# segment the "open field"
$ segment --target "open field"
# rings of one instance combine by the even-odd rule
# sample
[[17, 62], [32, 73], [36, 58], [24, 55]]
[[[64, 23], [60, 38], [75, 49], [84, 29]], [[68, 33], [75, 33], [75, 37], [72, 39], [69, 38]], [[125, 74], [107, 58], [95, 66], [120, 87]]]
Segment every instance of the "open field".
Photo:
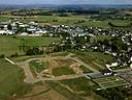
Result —
[[48, 85], [48, 84], [44, 82], [42, 83], [38, 83], [34, 85], [31, 91], [23, 96], [19, 96], [13, 100], [69, 100], [67, 98], [53, 89], [49, 86]]
[[[91, 90], [96, 87], [94, 87], [95, 85], [95, 84], [86, 78], [82, 78], [84, 77], [75, 79], [67, 80], [62, 80], [61, 83], [62, 83], [69, 86], [73, 91], [78, 91], [79, 92], [80, 90], [80, 94], [86, 94], [89, 92], [91, 91], [89, 90]], [[81, 93], [81, 92], [82, 92], [83, 93]]]
[[31, 89], [31, 86], [23, 82], [24, 76], [24, 74], [22, 70], [18, 67], [14, 65], [12, 65], [4, 60], [5, 59], [0, 59], [0, 100], [9, 100], [10, 97], [10, 99], [13, 98], [13, 95], [16, 96], [22, 95], [21, 96]]
[[75, 72], [70, 68], [66, 66], [62, 67], [53, 69], [52, 73], [54, 73], [52, 74], [56, 76], [67, 75], [74, 74]]
[[[57, 96], [58, 97], [63, 99], [61, 100], [72, 100], [70, 99], [79, 100], [87, 100], [88, 97], [89, 99], [90, 100], [104, 100], [99, 96], [97, 95], [91, 90], [96, 88], [96, 86], [92, 81], [85, 78], [86, 77], [79, 78], [67, 79], [67, 76], [65, 76], [63, 80], [63, 77], [62, 80], [58, 81], [56, 81], [53, 79], [58, 76], [67, 75], [71, 74], [72, 75], [76, 74], [76, 70], [78, 70], [79, 66], [78, 66], [77, 62], [71, 60], [64, 56], [45, 56], [46, 57], [37, 58], [41, 61], [42, 61], [46, 62], [49, 61], [46, 73], [44, 72], [46, 71], [41, 71], [41, 74], [39, 75], [49, 73], [49, 76], [55, 75], [55, 77], [51, 77], [49, 77], [49, 78], [54, 80], [54, 81], [49, 81], [45, 83], [48, 85], [42, 85], [43, 88], [40, 88], [40, 90], [37, 90], [37, 88], [34, 90], [34, 88], [33, 89], [32, 91], [25, 95], [27, 97], [19, 97], [21, 98], [17, 100], [22, 100], [24, 98], [23, 100], [28, 100], [30, 98], [32, 98], [34, 100], [38, 98], [41, 100], [43, 99], [41, 98], [47, 98], [49, 100], [53, 100], [53, 99], [50, 93], [56, 94]], [[43, 76], [43, 77], [40, 78], [48, 79], [48, 77]], [[87, 70], [87, 69], [80, 67], [80, 70], [85, 69], [83, 70]], [[32, 61], [34, 61], [36, 60], [33, 58], [34, 60], [30, 60]], [[34, 91], [39, 91], [37, 93]], [[36, 85], [34, 87], [38, 87]], [[76, 66], [77, 68], [75, 71]], [[28, 67], [27, 65], [26, 67]], [[76, 65], [77, 63], [77, 66]], [[50, 73], [51, 72], [53, 73]], [[45, 86], [47, 87], [44, 87]], [[48, 96], [45, 96], [46, 95]], [[48, 98], [49, 97], [51, 98]]]
[[[49, 86], [55, 90], [59, 93], [66, 97], [68, 100], [104, 100], [103, 98], [97, 95], [93, 92], [89, 90], [89, 91], [87, 90], [87, 94], [86, 91], [84, 91], [86, 92], [82, 91], [87, 89], [83, 89], [86, 88], [88, 89], [88, 87], [90, 87], [88, 83], [88, 85], [84, 83], [82, 85], [86, 85], [84, 87], [82, 86], [82, 87], [80, 85], [80, 80], [82, 81], [81, 83], [84, 82], [82, 77], [82, 79], [78, 78], [80, 79], [77, 79], [70, 80], [66, 82], [57, 82], [59, 81], [55, 82], [51, 82], [49, 81], [47, 82]], [[74, 88], [78, 87], [76, 88], [80, 90], [75, 90], [72, 88], [74, 87]], [[73, 87], [71, 87], [68, 86], [74, 86]], [[81, 90], [80, 89], [80, 88], [82, 88]], [[84, 79], [85, 81], [85, 78]]]
[[24, 43], [24, 45], [33, 47], [34, 46], [46, 46], [52, 43], [52, 42], [59, 41], [59, 38], [45, 37], [20, 37], [6, 36], [0, 36], [0, 54], [4, 54], [8, 56], [9, 56], [15, 53], [23, 54], [23, 53], [22, 49], [21, 51], [19, 47], [23, 45]]
[[67, 89], [75, 94], [80, 96], [81, 97], [86, 98], [83, 100], [87, 100], [88, 97], [90, 100], [97, 100], [95, 99], [99, 100], [103, 100], [104, 99], [94, 93], [93, 90], [97, 88], [97, 87], [92, 81], [87, 79], [83, 77], [81, 78], [72, 79], [68, 80], [64, 80], [60, 81], [61, 83], [62, 85], [63, 83], [63, 87], [64, 85]]
[[105, 68], [105, 64], [109, 62], [112, 62], [114, 58], [112, 56], [103, 54], [104, 53], [96, 52], [76, 52], [75, 55], [76, 53], [77, 57], [79, 57], [81, 60], [90, 65], [94, 68], [98, 70], [106, 69]]
[[118, 77], [114, 76], [109, 77], [101, 78], [100, 78], [92, 80], [94, 81], [99, 85], [101, 89], [113, 88], [119, 86], [124, 86], [128, 84], [125, 80], [117, 76]]
[[[30, 66], [26, 65], [32, 61], [31, 65], [32, 64], [36, 66], [33, 67], [38, 70], [39, 70], [37, 75], [40, 75], [40, 79], [42, 82], [46, 82], [46, 84], [41, 84], [43, 85], [39, 86], [36, 84], [34, 84], [33, 89], [25, 95], [23, 96], [17, 96], [17, 99], [15, 100], [26, 100], [30, 99], [34, 100], [37, 99], [44, 100], [41, 98], [44, 98], [48, 100], [53, 100], [53, 96], [51, 95], [53, 92], [53, 95], [57, 95], [57, 98], [55, 99], [62, 98], [62, 100], [72, 100], [70, 99], [79, 100], [105, 100], [93, 91], [99, 88], [99, 86], [104, 89], [105, 88], [112, 88], [118, 86], [126, 85], [126, 82], [122, 79], [119, 77], [111, 77], [96, 79], [94, 79], [94, 82], [89, 79], [85, 78], [84, 76], [79, 78], [73, 77], [72, 79], [68, 79], [67, 76], [64, 77], [59, 80], [53, 80], [56, 78], [57, 79], [58, 76], [67, 75], [72, 74], [70, 75], [77, 74], [78, 68], [82, 73], [82, 69], [86, 70], [88, 69], [83, 68], [75, 61], [73, 61], [69, 58], [68, 58], [71, 54], [63, 56], [61, 56], [54, 56], [48, 55], [44, 57], [39, 57], [35, 59], [34, 57], [32, 58], [26, 58], [26, 60], [24, 62], [23, 60], [19, 62], [23, 65], [22, 66], [26, 68]], [[44, 66], [41, 66], [41, 62], [48, 62], [48, 67], [45, 68]], [[39, 77], [34, 77], [34, 79], [38, 79]], [[41, 79], [45, 79], [45, 81], [43, 80], [41, 80]], [[44, 76], [44, 75], [48, 75], [49, 76]], [[73, 57], [75, 56], [71, 56], [69, 57]], [[98, 83], [98, 85], [96, 84], [94, 83]], [[23, 63], [25, 64], [22, 64]], [[48, 80], [49, 79], [51, 80]]]
[[30, 62], [29, 63], [30, 68], [35, 74], [35, 72], [39, 73], [39, 72], [43, 71], [43, 70], [48, 68], [48, 63], [46, 62], [42, 62], [38, 60], [34, 60]]

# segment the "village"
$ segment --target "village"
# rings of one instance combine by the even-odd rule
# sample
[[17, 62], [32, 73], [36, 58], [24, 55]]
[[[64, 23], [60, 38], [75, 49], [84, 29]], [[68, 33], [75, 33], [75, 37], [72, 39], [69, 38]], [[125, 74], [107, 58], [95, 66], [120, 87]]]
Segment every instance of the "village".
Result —
[[9, 20], [8, 22], [0, 22], [0, 35], [9, 35], [28, 36], [43, 36], [54, 37], [58, 37], [62, 39], [61, 43], [57, 44], [54, 43], [54, 44], [58, 50], [59, 51], [64, 51], [70, 49], [85, 51], [92, 49], [93, 51], [97, 51], [102, 52], [106, 54], [111, 55], [116, 58], [115, 62], [111, 63], [107, 63], [106, 66], [109, 69], [117, 67], [117, 68], [128, 67], [132, 68], [132, 32], [127, 30], [117, 29], [104, 29], [96, 27], [81, 27], [77, 26], [59, 25], [47, 25], [41, 26], [37, 24], [39, 23], [34, 22], [24, 23], [17, 21], [13, 21]]
[[[60, 39], [60, 41], [58, 42], [52, 42], [49, 46], [45, 46], [44, 49], [46, 48], [48, 51], [47, 56], [43, 57], [40, 55], [44, 54], [40, 52], [36, 53], [32, 52], [33, 51], [42, 50], [42, 47], [36, 47], [31, 49], [31, 46], [27, 52], [27, 55], [32, 57], [32, 55], [37, 56], [38, 53], [40, 57], [41, 58], [30, 58], [29, 60], [17, 63], [18, 67], [19, 65], [24, 70], [26, 77], [24, 81], [29, 84], [33, 84], [39, 82], [39, 81], [52, 80], [70, 79], [78, 77], [84, 77], [88, 80], [90, 80], [99, 86], [96, 90], [97, 91], [106, 90], [104, 89], [114, 88], [122, 86], [128, 87], [128, 89], [131, 88], [132, 83], [131, 79], [132, 71], [132, 31], [130, 30], [126, 30], [119, 28], [107, 28], [93, 27], [66, 25], [54, 25], [50, 24], [40, 25], [36, 22], [30, 22], [26, 23], [16, 20], [14, 21], [10, 20], [5, 22], [0, 22], [0, 35], [3, 36], [7, 36], [28, 37], [32, 38], [41, 37], [56, 37]], [[64, 56], [61, 56], [61, 60], [63, 59], [65, 64], [66, 60], [68, 60], [72, 61], [72, 59], [76, 66], [76, 64], [82, 65], [87, 68], [90, 69], [90, 73], [89, 71], [79, 73], [75, 72], [75, 76], [71, 74], [72, 75], [65, 75], [55, 76], [50, 73], [46, 72], [51, 68], [43, 70], [42, 71], [42, 72], [32, 72], [33, 69], [29, 68], [29, 63], [34, 62], [38, 60], [39, 61], [35, 63], [41, 62], [40, 61], [45, 59], [46, 60], [48, 59], [53, 60], [54, 63], [58, 61], [55, 59], [60, 60], [60, 57], [56, 56], [55, 57], [49, 56], [51, 54], [57, 53], [61, 52], [68, 52], [68, 54]], [[106, 62], [103, 69], [99, 70], [93, 68], [88, 64], [82, 60], [81, 60], [75, 56], [74, 57], [74, 52], [91, 52], [102, 53], [103, 55], [107, 55], [111, 56], [114, 60]], [[12, 61], [13, 58], [14, 60], [16, 55], [12, 57], [9, 57], [9, 58], [5, 56], [5, 60], [10, 63], [14, 64], [17, 64], [16, 63]], [[103, 66], [98, 64], [98, 66]], [[35, 73], [36, 76], [34, 76], [34, 73]], [[52, 62], [51, 60], [50, 63]], [[51, 65], [54, 66], [56, 65]]]

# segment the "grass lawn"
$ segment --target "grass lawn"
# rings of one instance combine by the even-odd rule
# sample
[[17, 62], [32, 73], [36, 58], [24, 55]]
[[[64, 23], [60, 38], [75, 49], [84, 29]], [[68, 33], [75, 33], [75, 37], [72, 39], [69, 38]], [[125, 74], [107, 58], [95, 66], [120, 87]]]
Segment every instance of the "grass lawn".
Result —
[[30, 62], [29, 61], [29, 65], [31, 69], [33, 72], [33, 73], [38, 72], [39, 73], [45, 69], [48, 68], [48, 63], [46, 62], [42, 62], [38, 60], [34, 60]]
[[4, 55], [9, 56], [17, 52], [17, 53], [22, 54], [23, 54], [23, 53], [22, 49], [21, 51], [19, 47], [23, 45], [24, 44], [27, 46], [46, 46], [52, 43], [53, 42], [59, 41], [59, 38], [45, 37], [20, 37], [6, 36], [0, 36], [0, 54], [6, 54]]
[[31, 86], [23, 82], [24, 76], [24, 74], [22, 70], [16, 66], [14, 65], [12, 65], [7, 62], [3, 59], [0, 59], [0, 100], [9, 100], [9, 98], [10, 98], [14, 95], [19, 96], [19, 95], [21, 96], [31, 89]]
[[66, 66], [62, 66], [64, 67], [54, 68], [52, 71], [53, 75], [57, 76], [66, 75], [75, 74], [75, 72], [70, 68]]

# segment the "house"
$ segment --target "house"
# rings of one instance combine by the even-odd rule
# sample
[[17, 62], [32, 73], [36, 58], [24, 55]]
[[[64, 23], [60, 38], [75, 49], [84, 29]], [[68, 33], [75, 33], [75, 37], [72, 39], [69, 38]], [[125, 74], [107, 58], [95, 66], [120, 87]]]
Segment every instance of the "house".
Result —
[[20, 33], [20, 36], [28, 36], [28, 33], [24, 32]]
[[12, 31], [8, 30], [0, 30], [0, 35], [11, 35], [16, 34]]
[[118, 62], [115, 62], [111, 64], [111, 67], [117, 67], [119, 65]]
[[114, 73], [110, 70], [106, 69], [107, 70], [103, 70], [102, 73], [103, 75], [108, 76], [112, 75]]

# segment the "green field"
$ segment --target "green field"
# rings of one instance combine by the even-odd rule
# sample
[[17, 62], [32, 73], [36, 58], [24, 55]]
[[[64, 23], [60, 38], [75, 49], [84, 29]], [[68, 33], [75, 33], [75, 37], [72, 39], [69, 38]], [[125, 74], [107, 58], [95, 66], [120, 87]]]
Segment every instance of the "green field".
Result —
[[105, 100], [105, 99], [93, 92], [92, 89], [96, 88], [94, 83], [93, 83], [89, 80], [85, 78], [75, 78], [77, 79], [73, 79], [60, 81], [54, 82], [56, 81], [49, 81], [47, 82], [51, 88], [55, 90], [59, 93], [68, 98], [68, 100]]
[[84, 66], [82, 65], [81, 65], [80, 68], [84, 73], [88, 73], [93, 72]]
[[57, 76], [66, 75], [75, 74], [75, 73], [72, 69], [67, 66], [62, 66], [64, 67], [54, 68], [52, 72], [53, 74], [53, 75]]
[[46, 62], [42, 62], [38, 60], [34, 60], [30, 62], [29, 61], [29, 65], [31, 69], [33, 72], [33, 73], [38, 72], [39, 73], [45, 69], [48, 68], [48, 63]]
[[79, 78], [75, 79], [66, 80], [60, 81], [64, 84], [67, 85], [72, 89], [75, 91], [85, 91], [82, 93], [86, 94], [85, 93], [89, 92], [94, 88], [92, 87], [96, 85], [95, 84], [89, 80], [85, 78]]
[[92, 97], [92, 100], [104, 100], [104, 99], [97, 95], [93, 92], [97, 87], [98, 89], [98, 86], [92, 82], [92, 81], [87, 79], [83, 77], [81, 78], [79, 78], [67, 80], [59, 81], [67, 87], [68, 86], [73, 92], [74, 90], [74, 94], [75, 93], [82, 97], [88, 97], [86, 96], [91, 97]]
[[105, 69], [105, 64], [109, 62], [112, 62], [114, 59], [112, 56], [104, 54], [105, 53], [97, 52], [91, 52], [93, 51], [86, 52], [82, 52], [78, 51], [80, 52], [75, 52], [75, 53], [77, 56], [78, 57], [83, 61], [96, 69], [99, 70]]
[[21, 51], [19, 47], [23, 45], [23, 44], [27, 46], [32, 46], [30, 47], [35, 46], [46, 46], [52, 43], [53, 42], [59, 41], [59, 38], [45, 37], [20, 37], [6, 36], [0, 36], [0, 55], [3, 54], [7, 55], [8, 56], [9, 56], [17, 52], [17, 53], [22, 54], [23, 54], [23, 53], [22, 49]]
[[22, 70], [16, 66], [14, 65], [12, 65], [7, 62], [3, 59], [0, 59], [0, 100], [11, 100], [11, 99], [13, 95], [16, 96], [21, 96], [31, 89], [31, 86], [26, 84], [23, 82], [24, 78], [24, 74]]
[[117, 24], [117, 25], [121, 23], [121, 25], [131, 24], [130, 23], [130, 21], [126, 20], [120, 20], [114, 19], [116, 20], [109, 20], [111, 19], [101, 21], [89, 18], [91, 17], [87, 15], [72, 15], [64, 17], [56, 16], [58, 15], [48, 16], [25, 16], [27, 17], [21, 16], [8, 16], [4, 15], [6, 16], [0, 16], [0, 21], [5, 21], [11, 19], [16, 18], [22, 21], [23, 22], [37, 21], [40, 25], [49, 24], [58, 24], [73, 25], [85, 26], [94, 27], [100, 27], [107, 28], [111, 27], [107, 24], [110, 22], [113, 22]]

